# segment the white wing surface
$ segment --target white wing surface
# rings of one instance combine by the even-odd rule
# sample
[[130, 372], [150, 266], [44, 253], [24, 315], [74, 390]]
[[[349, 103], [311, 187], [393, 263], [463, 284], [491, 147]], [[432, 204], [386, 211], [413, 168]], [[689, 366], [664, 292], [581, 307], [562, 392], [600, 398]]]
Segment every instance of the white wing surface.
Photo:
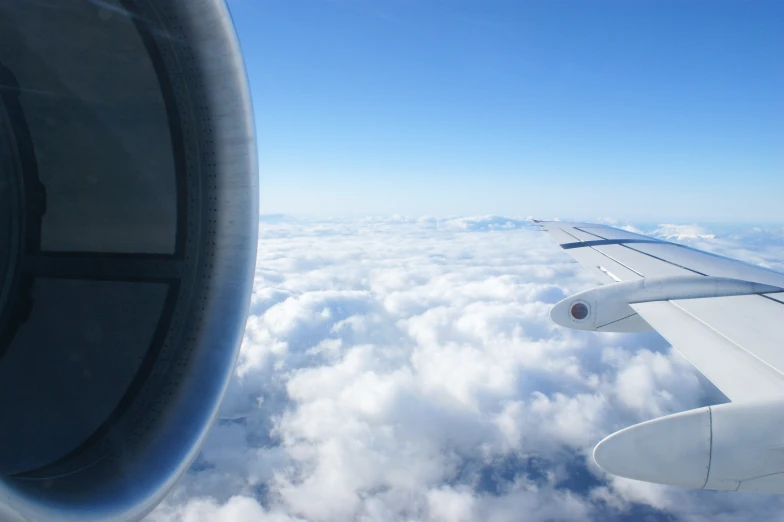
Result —
[[[784, 301], [784, 274], [680, 245], [601, 225], [563, 222], [535, 222], [567, 252], [602, 283], [598, 288], [568, 298], [554, 307], [550, 317], [563, 326], [600, 331], [642, 331], [649, 325], [659, 332], [729, 398], [733, 403], [669, 416], [622, 430], [601, 442], [594, 453], [598, 464], [611, 473], [641, 480], [714, 489], [747, 489], [784, 492]], [[730, 459], [733, 463], [720, 463], [718, 459]]]

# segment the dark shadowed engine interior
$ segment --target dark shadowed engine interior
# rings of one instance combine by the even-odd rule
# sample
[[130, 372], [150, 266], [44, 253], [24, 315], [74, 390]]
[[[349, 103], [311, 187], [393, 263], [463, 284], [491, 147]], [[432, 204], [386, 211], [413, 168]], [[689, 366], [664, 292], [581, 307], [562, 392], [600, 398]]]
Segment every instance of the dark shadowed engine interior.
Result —
[[257, 189], [253, 119], [242, 59], [229, 14], [222, 0], [0, 0], [0, 478], [0, 520], [125, 520], [139, 518], [155, 505], [194, 457], [213, 420], [233, 367], [246, 317], [256, 251]]

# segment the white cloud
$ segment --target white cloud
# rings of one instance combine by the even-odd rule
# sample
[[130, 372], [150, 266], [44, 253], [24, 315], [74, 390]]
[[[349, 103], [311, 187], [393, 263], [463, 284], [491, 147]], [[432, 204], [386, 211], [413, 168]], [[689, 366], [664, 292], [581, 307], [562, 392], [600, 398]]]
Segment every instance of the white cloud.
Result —
[[282, 513], [269, 513], [255, 499], [242, 496], [231, 497], [225, 504], [218, 504], [215, 500], [208, 498], [198, 498], [178, 506], [173, 506], [169, 504], [165, 504], [152, 515], [150, 519], [175, 519], [184, 522], [294, 522], [301, 519], [294, 518]]
[[716, 235], [707, 233], [703, 227], [695, 224], [662, 224], [650, 234], [669, 240], [700, 239], [713, 239]]
[[467, 488], [463, 488], [461, 492], [451, 487], [446, 486], [444, 487], [430, 490], [427, 495], [429, 514], [431, 519], [440, 522], [467, 522], [475, 519], [474, 508], [476, 501], [472, 491]]
[[[767, 518], [782, 507], [780, 497], [688, 491], [608, 477], [592, 463], [591, 450], [598, 440], [617, 429], [658, 416], [722, 399], [710, 385], [656, 334], [599, 334], [561, 329], [548, 320], [549, 307], [565, 296], [588, 288], [596, 283], [548, 238], [521, 219], [497, 217], [358, 219], [308, 222], [279, 217], [262, 221], [260, 251], [249, 322], [235, 375], [217, 423], [195, 465], [149, 519], [154, 522], [271, 521], [428, 521], [611, 520], [635, 515], [690, 520]], [[728, 251], [743, 238], [701, 230], [685, 241], [700, 241]], [[770, 246], [777, 232], [749, 232], [763, 236], [743, 251], [766, 260], [780, 247]]]

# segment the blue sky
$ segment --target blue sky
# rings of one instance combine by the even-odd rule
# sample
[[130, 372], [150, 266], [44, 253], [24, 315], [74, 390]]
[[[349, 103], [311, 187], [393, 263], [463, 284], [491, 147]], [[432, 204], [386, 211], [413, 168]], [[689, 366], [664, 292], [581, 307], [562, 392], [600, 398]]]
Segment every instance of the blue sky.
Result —
[[259, 136], [262, 212], [317, 215], [398, 213], [412, 215], [493, 214], [590, 219], [600, 217], [637, 220], [784, 221], [784, 152], [784, 4], [777, 2], [628, 1], [624, 2], [357, 0], [230, 0], [250, 76]]

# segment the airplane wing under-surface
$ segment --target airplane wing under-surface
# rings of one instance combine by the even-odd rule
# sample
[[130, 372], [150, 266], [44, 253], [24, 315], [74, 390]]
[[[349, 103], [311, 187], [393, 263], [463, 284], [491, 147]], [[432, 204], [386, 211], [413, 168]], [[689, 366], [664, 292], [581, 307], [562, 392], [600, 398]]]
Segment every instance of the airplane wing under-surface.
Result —
[[562, 326], [584, 330], [626, 332], [657, 330], [732, 401], [727, 404], [700, 408], [655, 419], [619, 431], [601, 441], [593, 452], [597, 464], [609, 473], [643, 481], [716, 490], [739, 490], [784, 493], [784, 345], [781, 327], [784, 322], [784, 274], [688, 247], [602, 225], [564, 222], [537, 222], [562, 248], [601, 282], [600, 286], [568, 298], [553, 306], [551, 318]]

